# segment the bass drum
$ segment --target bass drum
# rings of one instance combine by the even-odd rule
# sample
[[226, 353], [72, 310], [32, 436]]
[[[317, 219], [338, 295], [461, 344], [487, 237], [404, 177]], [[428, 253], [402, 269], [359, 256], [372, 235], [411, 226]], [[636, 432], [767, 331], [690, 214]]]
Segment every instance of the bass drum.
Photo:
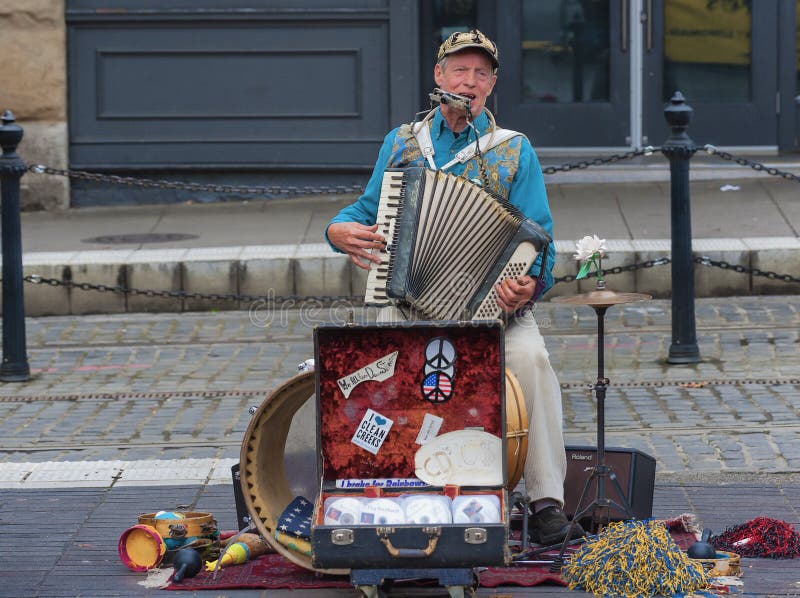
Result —
[[[308, 400], [314, 396], [315, 378], [313, 371], [302, 373], [285, 382], [271, 393], [253, 414], [243, 439], [240, 456], [240, 479], [246, 508], [259, 532], [273, 549], [291, 562], [307, 569], [333, 575], [346, 575], [350, 571], [345, 569], [314, 569], [309, 556], [289, 550], [275, 539], [275, 531], [280, 514], [297, 495], [313, 500], [319, 491], [319, 475], [317, 471], [316, 436], [316, 402]], [[524, 399], [516, 378], [506, 369], [505, 381], [506, 387], [507, 466], [509, 487], [512, 491], [521, 478], [527, 451], [527, 416]], [[291, 480], [286, 474], [291, 471]]]
[[516, 378], [507, 368], [505, 374], [505, 387], [506, 453], [508, 488], [512, 492], [519, 482], [523, 474], [528, 445], [528, 417], [522, 390]]
[[[240, 479], [246, 507], [258, 531], [274, 550], [290, 561], [306, 569], [315, 570], [309, 556], [287, 549], [274, 538], [279, 516], [294, 497], [301, 495], [313, 501], [318, 492], [319, 478], [317, 474], [315, 401], [309, 399], [314, 397], [315, 385], [314, 371], [299, 374], [281, 385], [268, 396], [253, 415], [244, 436], [240, 457]], [[349, 570], [317, 570], [326, 574], [347, 575]], [[285, 474], [291, 471], [291, 481]]]

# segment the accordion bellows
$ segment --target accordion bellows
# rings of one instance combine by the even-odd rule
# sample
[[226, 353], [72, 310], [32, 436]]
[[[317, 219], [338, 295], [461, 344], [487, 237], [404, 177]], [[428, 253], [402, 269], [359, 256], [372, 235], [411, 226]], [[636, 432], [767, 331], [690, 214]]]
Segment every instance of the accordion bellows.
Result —
[[459, 176], [419, 167], [404, 169], [387, 169], [383, 178], [377, 218], [379, 230], [387, 239], [387, 249], [381, 253], [382, 263], [369, 272], [365, 303], [381, 305], [397, 302], [409, 304], [427, 318], [441, 320], [481, 320], [498, 318], [502, 312], [496, 301], [495, 284], [508, 277], [516, 277], [526, 274], [538, 255], [550, 243], [550, 237], [539, 225], [528, 219], [513, 205]]

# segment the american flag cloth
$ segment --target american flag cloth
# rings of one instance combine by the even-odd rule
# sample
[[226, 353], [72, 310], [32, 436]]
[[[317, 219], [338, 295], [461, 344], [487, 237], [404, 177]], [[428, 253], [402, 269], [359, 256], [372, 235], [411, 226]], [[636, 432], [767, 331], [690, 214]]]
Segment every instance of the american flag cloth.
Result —
[[282, 532], [287, 535], [302, 538], [309, 539], [313, 512], [313, 503], [302, 496], [298, 496], [287, 506], [279, 517], [276, 532]]
[[474, 516], [482, 510], [483, 506], [477, 500], [473, 500], [466, 505], [463, 509], [464, 514], [472, 521]]
[[423, 397], [432, 402], [444, 402], [450, 398], [452, 391], [452, 386], [450, 377], [446, 374], [442, 372], [432, 372], [425, 377], [422, 384]]

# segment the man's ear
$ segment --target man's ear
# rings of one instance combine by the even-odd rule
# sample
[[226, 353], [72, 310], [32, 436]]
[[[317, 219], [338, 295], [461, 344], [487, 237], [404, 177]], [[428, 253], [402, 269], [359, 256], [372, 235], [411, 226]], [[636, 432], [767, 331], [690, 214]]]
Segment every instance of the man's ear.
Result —
[[488, 93], [487, 92], [487, 97], [489, 97], [493, 91], [494, 88], [497, 81], [497, 75], [493, 75], [492, 83]]
[[434, 79], [438, 87], [442, 85], [443, 77], [443, 72], [441, 66], [437, 63], [434, 68]]

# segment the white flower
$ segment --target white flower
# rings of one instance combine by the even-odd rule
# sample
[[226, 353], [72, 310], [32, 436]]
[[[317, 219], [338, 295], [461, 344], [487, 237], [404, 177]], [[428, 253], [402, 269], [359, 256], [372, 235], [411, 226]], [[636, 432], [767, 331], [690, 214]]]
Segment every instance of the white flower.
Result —
[[605, 239], [599, 239], [597, 235], [589, 236], [588, 235], [576, 242], [576, 247], [577, 253], [573, 256], [575, 260], [584, 262], [593, 258], [594, 257], [604, 257], [606, 250]]

